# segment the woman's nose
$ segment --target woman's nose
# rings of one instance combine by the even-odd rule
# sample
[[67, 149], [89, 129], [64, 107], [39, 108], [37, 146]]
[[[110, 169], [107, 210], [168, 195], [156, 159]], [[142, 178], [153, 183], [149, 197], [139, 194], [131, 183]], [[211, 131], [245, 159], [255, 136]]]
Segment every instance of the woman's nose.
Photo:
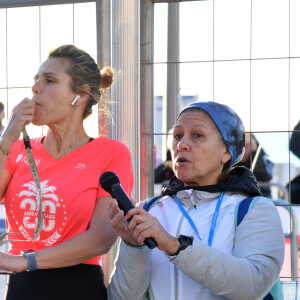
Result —
[[185, 151], [189, 150], [190, 146], [188, 140], [184, 135], [180, 140], [177, 145], [178, 150], [181, 151]]
[[32, 93], [35, 94], [39, 94], [40, 90], [39, 84], [37, 79], [37, 81], [33, 84], [32, 89]]

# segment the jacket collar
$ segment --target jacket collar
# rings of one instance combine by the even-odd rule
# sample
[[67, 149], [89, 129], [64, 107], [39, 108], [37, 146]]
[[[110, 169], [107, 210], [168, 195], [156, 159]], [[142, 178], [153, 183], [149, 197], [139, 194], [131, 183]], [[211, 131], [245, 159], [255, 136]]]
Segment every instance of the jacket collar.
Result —
[[218, 193], [223, 192], [240, 193], [248, 195], [250, 197], [260, 196], [262, 195], [255, 178], [252, 172], [246, 167], [239, 166], [230, 169], [228, 176], [225, 182], [222, 182], [214, 185], [202, 186], [184, 186], [183, 183], [174, 176], [170, 181], [168, 186], [162, 189], [162, 195], [169, 195], [171, 196], [175, 194], [179, 191], [187, 190], [191, 190], [204, 191], [210, 193]]

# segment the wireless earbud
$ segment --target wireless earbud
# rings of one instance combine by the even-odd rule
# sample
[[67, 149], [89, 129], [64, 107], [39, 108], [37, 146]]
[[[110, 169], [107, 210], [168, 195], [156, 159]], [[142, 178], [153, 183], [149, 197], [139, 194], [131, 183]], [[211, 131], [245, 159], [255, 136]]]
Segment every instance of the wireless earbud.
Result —
[[73, 106], [75, 103], [80, 97], [80, 95], [76, 95], [76, 96], [72, 102], [71, 105]]

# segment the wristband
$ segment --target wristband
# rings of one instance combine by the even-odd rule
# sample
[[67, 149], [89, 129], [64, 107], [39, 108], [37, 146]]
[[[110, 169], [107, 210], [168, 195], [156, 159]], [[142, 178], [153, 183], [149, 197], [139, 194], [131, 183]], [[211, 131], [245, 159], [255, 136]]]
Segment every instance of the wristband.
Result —
[[37, 269], [37, 263], [36, 258], [35, 251], [31, 250], [27, 251], [25, 251], [23, 252], [24, 251], [21, 252], [24, 257], [26, 257], [28, 263], [28, 267], [27, 271], [29, 272], [34, 271]]

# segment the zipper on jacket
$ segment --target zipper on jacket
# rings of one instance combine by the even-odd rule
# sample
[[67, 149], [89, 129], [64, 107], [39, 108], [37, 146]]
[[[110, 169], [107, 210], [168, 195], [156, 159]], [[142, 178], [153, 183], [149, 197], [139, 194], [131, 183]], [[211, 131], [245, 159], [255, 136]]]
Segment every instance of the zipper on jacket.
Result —
[[[178, 271], [179, 271], [177, 267], [174, 265], [173, 264], [174, 268], [174, 300], [178, 300], [178, 288], [179, 290], [178, 281], [178, 275], [179, 277]], [[184, 220], [184, 215], [182, 215], [179, 222], [177, 229], [176, 236], [178, 236], [181, 230], [182, 224]], [[188, 209], [187, 212], [188, 213], [194, 208], [192, 207]]]

